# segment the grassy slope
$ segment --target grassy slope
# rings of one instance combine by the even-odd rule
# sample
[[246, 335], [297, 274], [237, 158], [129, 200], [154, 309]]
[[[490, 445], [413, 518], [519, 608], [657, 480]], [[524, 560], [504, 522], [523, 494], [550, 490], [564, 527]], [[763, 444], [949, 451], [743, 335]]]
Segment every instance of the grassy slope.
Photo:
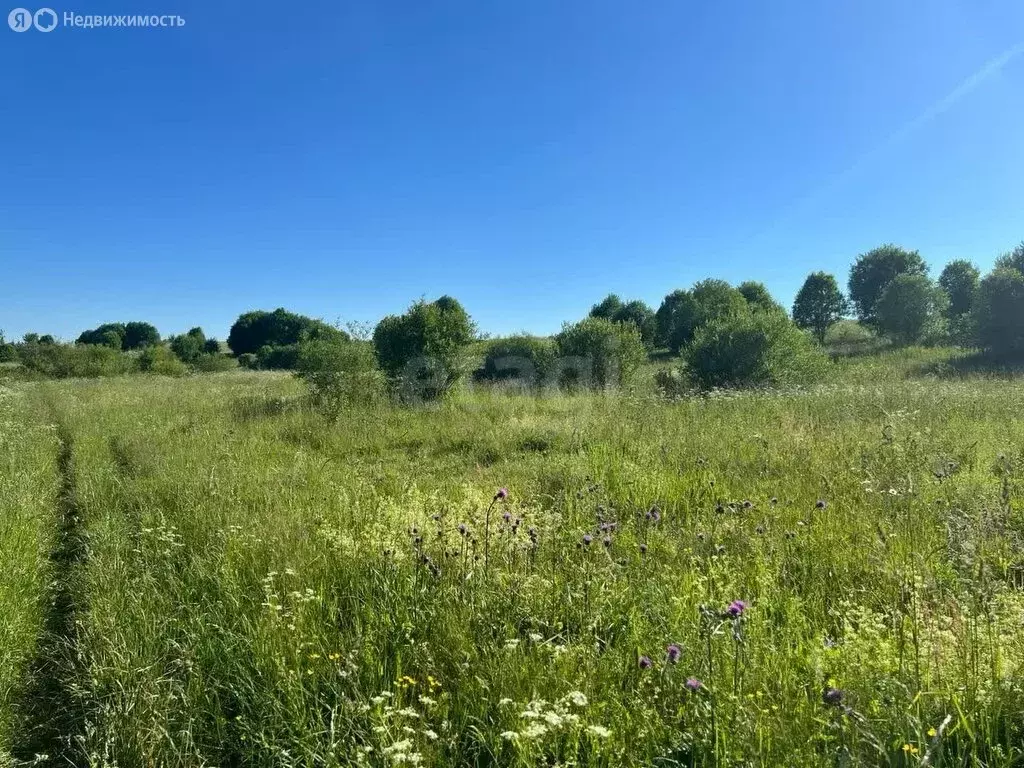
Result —
[[[552, 759], [595, 765], [703, 764], [822, 765], [849, 753], [854, 764], [915, 764], [939, 742], [948, 764], [1012, 765], [1024, 740], [1021, 502], [1024, 385], [1010, 381], [905, 381], [901, 362], [848, 369], [848, 384], [811, 394], [719, 397], [664, 405], [645, 398], [467, 396], [436, 410], [381, 410], [349, 414], [335, 427], [291, 407], [298, 388], [288, 377], [239, 373], [183, 380], [133, 378], [52, 385], [75, 442], [78, 498], [90, 532], [89, 613], [82, 644], [89, 667], [87, 746], [97, 763], [128, 765], [381, 765], [419, 758], [428, 765], [530, 765]], [[707, 617], [736, 598], [751, 603], [742, 622]], [[843, 689], [848, 712], [821, 702], [827, 684]], [[511, 492], [491, 513], [489, 538], [485, 513], [498, 486]], [[597, 520], [618, 523], [607, 549]], [[684, 648], [678, 665], [665, 663], [667, 644]], [[657, 525], [642, 516], [654, 503], [663, 514]], [[689, 675], [705, 683], [697, 694], [683, 688]], [[949, 715], [953, 718], [939, 739], [928, 736]], [[523, 519], [514, 535], [502, 515]], [[654, 660], [650, 671], [638, 667], [640, 654]]]

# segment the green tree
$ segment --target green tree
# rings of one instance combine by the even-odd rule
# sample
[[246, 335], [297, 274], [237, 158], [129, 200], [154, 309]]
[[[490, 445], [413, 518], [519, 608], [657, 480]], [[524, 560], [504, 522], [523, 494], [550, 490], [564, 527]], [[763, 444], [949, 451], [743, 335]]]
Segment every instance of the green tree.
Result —
[[204, 352], [204, 347], [206, 339], [203, 331], [199, 326], [191, 329], [185, 334], [177, 336], [171, 338], [169, 344], [171, 351], [184, 363], [190, 364], [195, 363]]
[[475, 328], [468, 314], [458, 301], [445, 295], [435, 302], [417, 301], [405, 314], [384, 317], [374, 330], [373, 343], [379, 365], [395, 388], [404, 398], [432, 400], [444, 396], [466, 373], [466, 350], [474, 336]]
[[783, 308], [774, 298], [763, 283], [756, 281], [746, 281], [737, 286], [738, 292], [743, 296], [752, 309], [758, 309], [764, 311], [784, 311]]
[[555, 342], [551, 339], [524, 335], [517, 335], [490, 341], [478, 377], [482, 380], [512, 382], [522, 388], [536, 388], [542, 386], [547, 380], [556, 356]]
[[674, 300], [669, 323], [668, 344], [673, 353], [677, 353], [692, 340], [697, 330], [710, 322], [750, 312], [749, 304], [743, 294], [723, 280], [707, 279], [698, 282], [688, 291], [684, 292]]
[[939, 278], [939, 285], [946, 291], [949, 301], [947, 312], [947, 316], [952, 319], [962, 316], [971, 310], [980, 275], [979, 270], [970, 262], [966, 260], [955, 260], [945, 266]]
[[943, 320], [948, 300], [944, 291], [923, 274], [900, 274], [887, 285], [875, 305], [876, 325], [881, 332], [898, 342], [906, 344], [918, 343], [936, 337], [943, 330]]
[[666, 295], [655, 314], [655, 343], [660, 346], [669, 346], [675, 314], [678, 306], [689, 298], [688, 291], [677, 289]]
[[124, 327], [123, 342], [123, 350], [129, 350], [136, 349], [151, 345], [159, 344], [160, 340], [160, 335], [156, 328], [150, 323], [138, 321], [128, 322]]
[[995, 357], [1018, 359], [1024, 357], [1024, 273], [1006, 266], [1001, 266], [985, 277], [979, 284], [971, 314], [972, 324], [975, 329], [977, 344]]
[[798, 327], [811, 330], [822, 343], [828, 328], [841, 319], [847, 310], [847, 303], [834, 276], [825, 272], [819, 271], [810, 274], [805, 280], [796, 297], [793, 308], [793, 320]]
[[999, 257], [996, 262], [995, 269], [1008, 268], [1016, 269], [1024, 275], [1024, 241], [1023, 241], [1011, 251]]
[[94, 329], [85, 331], [76, 339], [76, 344], [89, 345], [98, 345], [107, 346], [113, 349], [122, 350], [126, 327], [121, 323], [106, 323]]
[[606, 298], [592, 307], [589, 316], [592, 317], [598, 317], [610, 320], [614, 320], [614, 316], [622, 309], [623, 303], [620, 297], [615, 294], [609, 294]]
[[914, 275], [927, 276], [929, 269], [917, 251], [909, 251], [892, 244], [886, 244], [859, 256], [851, 270], [848, 286], [850, 299], [860, 320], [869, 325], [873, 325], [876, 320], [875, 307], [887, 285], [899, 275]]
[[612, 322], [623, 323], [631, 323], [638, 329], [645, 347], [651, 348], [654, 344], [656, 332], [656, 324], [655, 313], [646, 303], [640, 300], [632, 300], [622, 305], [612, 318]]
[[234, 354], [255, 353], [265, 346], [283, 346], [294, 345], [304, 340], [343, 340], [348, 338], [347, 334], [321, 321], [290, 312], [281, 307], [271, 312], [259, 310], [242, 314], [231, 327], [227, 341], [228, 345]]

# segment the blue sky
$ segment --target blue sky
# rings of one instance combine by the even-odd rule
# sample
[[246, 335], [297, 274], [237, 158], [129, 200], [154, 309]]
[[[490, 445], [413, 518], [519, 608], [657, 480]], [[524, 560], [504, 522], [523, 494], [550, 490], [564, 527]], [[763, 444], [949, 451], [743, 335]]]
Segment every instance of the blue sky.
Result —
[[706, 277], [762, 280], [787, 305], [809, 270], [833, 270], [843, 284], [855, 255], [889, 240], [921, 250], [936, 275], [946, 261], [964, 256], [984, 267], [1024, 237], [1024, 4], [1017, 0], [696, 2], [342, 0], [305, 4], [105, 0], [52, 8], [79, 14], [179, 13], [186, 26], [172, 29], [56, 29], [52, 33], [0, 31], [0, 325], [11, 338], [30, 330], [69, 338], [102, 322], [145, 318], [170, 334], [198, 324], [222, 338], [240, 311], [281, 306], [325, 319], [375, 321], [422, 296], [455, 295], [487, 332], [553, 332], [611, 291], [657, 305], [666, 292]]

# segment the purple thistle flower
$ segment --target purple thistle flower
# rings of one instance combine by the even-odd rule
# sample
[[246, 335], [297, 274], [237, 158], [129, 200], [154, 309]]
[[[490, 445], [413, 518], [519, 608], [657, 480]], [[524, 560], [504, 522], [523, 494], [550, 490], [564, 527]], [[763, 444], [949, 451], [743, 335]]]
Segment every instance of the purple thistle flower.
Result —
[[591, 544], [594, 538], [589, 534], [585, 534], [582, 539], [582, 543], [587, 546]]
[[679, 661], [682, 651], [681, 646], [675, 643], [667, 645], [666, 653], [666, 657], [669, 663], [675, 664]]
[[503, 487], [499, 488], [494, 497], [494, 500], [503, 500], [507, 498], [508, 492], [507, 488]]
[[458, 527], [458, 530], [461, 536], [466, 536], [468, 530], [466, 524], [464, 523], [460, 523]]
[[733, 618], [738, 618], [744, 613], [747, 607], [747, 603], [742, 600], [735, 600], [726, 608], [726, 613]]
[[840, 706], [844, 698], [844, 694], [842, 690], [833, 687], [829, 687], [824, 690], [822, 697], [823, 703], [828, 706]]
[[646, 514], [646, 518], [650, 523], [656, 524], [660, 521], [661, 517], [660, 509], [656, 506], [652, 506], [650, 510]]
[[504, 522], [508, 523], [511, 521], [512, 517], [511, 513], [509, 511], [505, 511], [502, 516]]
[[697, 692], [703, 687], [703, 683], [698, 679], [693, 677], [689, 677], [685, 682], [685, 686], [689, 691], [693, 692]]
[[645, 670], [651, 668], [653, 664], [651, 660], [648, 656], [644, 655], [639, 658], [638, 663], [639, 668]]

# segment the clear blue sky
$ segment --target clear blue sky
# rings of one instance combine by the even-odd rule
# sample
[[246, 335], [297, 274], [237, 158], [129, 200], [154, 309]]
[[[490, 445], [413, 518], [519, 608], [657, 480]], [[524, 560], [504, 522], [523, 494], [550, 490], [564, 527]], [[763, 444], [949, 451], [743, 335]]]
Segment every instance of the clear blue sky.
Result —
[[81, 14], [174, 13], [187, 19], [183, 28], [0, 31], [0, 325], [10, 338], [31, 330], [69, 338], [104, 321], [150, 319], [166, 335], [198, 324], [221, 338], [240, 311], [280, 306], [327, 319], [375, 321], [419, 298], [449, 293], [460, 298], [485, 332], [552, 332], [611, 291], [657, 305], [664, 293], [706, 277], [762, 280], [787, 305], [809, 270], [833, 270], [843, 284], [855, 255], [888, 240], [920, 249], [936, 275], [947, 260], [967, 256], [983, 267], [1024, 237], [1024, 4], [1019, 0], [697, 2], [342, 0], [303, 4], [166, 0], [104, 0], [52, 8]]

